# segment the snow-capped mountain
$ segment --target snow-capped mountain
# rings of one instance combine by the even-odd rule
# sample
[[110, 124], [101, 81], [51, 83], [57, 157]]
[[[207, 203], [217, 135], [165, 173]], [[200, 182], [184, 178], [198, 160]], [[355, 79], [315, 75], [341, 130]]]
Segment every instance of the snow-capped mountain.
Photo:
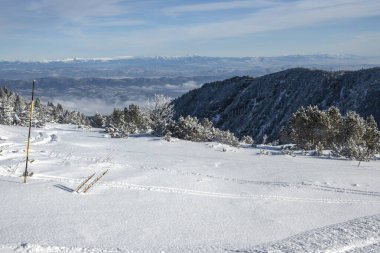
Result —
[[380, 66], [380, 57], [364, 57], [349, 55], [297, 55], [273, 57], [213, 57], [195, 56], [173, 57], [134, 57], [128, 56], [109, 58], [111, 57], [97, 58], [72, 58], [57, 60], [27, 61], [0, 61], [0, 79], [26, 79], [48, 77], [69, 77], [76, 78], [95, 77], [108, 78], [169, 77], [186, 76], [184, 77], [201, 76], [215, 77], [215, 80], [220, 80], [239, 75], [258, 76], [290, 68], [301, 67], [316, 68], [326, 70], [339, 70], [343, 69], [348, 70]]

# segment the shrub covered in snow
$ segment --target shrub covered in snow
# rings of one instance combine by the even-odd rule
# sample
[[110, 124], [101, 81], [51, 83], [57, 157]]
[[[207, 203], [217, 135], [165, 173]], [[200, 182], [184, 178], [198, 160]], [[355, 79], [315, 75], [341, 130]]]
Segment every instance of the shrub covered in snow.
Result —
[[230, 145], [236, 147], [240, 146], [239, 145], [239, 141], [238, 139], [232, 132], [228, 131], [224, 131], [217, 129], [213, 137], [213, 141], [221, 143]]
[[[159, 136], [164, 136], [165, 140], [170, 141], [172, 137], [191, 141], [200, 142], [213, 141], [234, 146], [239, 146], [239, 141], [234, 134], [228, 131], [223, 131], [214, 127], [212, 122], [206, 118], [200, 122], [196, 117], [186, 116], [188, 117], [181, 117], [176, 121], [172, 119], [174, 112], [173, 106], [170, 103], [170, 98], [160, 95], [155, 95], [154, 99], [148, 102], [142, 111], [137, 105], [131, 105], [123, 110], [118, 109], [114, 109], [112, 115], [108, 116], [106, 122], [107, 124], [106, 131], [112, 137], [126, 137], [132, 133], [144, 133], [151, 129], [153, 134]], [[95, 115], [92, 119], [94, 126], [100, 126], [102, 117], [101, 115]], [[252, 141], [252, 139], [247, 139], [247, 141]]]
[[251, 145], [253, 144], [253, 140], [251, 136], [245, 135], [247, 136], [243, 136], [240, 141], [245, 144], [249, 144]]
[[300, 147], [308, 150], [313, 149], [320, 154], [323, 149], [332, 149], [334, 154], [361, 161], [370, 159], [378, 152], [380, 152], [380, 134], [375, 119], [371, 116], [364, 120], [360, 115], [354, 112], [350, 111], [343, 117], [340, 113], [339, 108], [331, 107], [326, 111], [321, 111], [315, 106], [308, 106], [307, 108], [301, 107], [290, 119], [287, 125], [282, 132], [283, 136], [296, 144]]
[[144, 133], [148, 130], [149, 124], [148, 126], [148, 121], [146, 117], [141, 110], [137, 105], [132, 104], [128, 106], [130, 107], [125, 107], [123, 110], [115, 108], [112, 114], [106, 121], [107, 125], [111, 126], [111, 131], [119, 133], [119, 135], [126, 136], [129, 134], [140, 133]]
[[202, 125], [201, 125], [196, 117], [187, 116], [185, 118], [181, 116], [178, 120], [177, 122], [173, 122], [170, 126], [170, 131], [172, 132], [172, 136], [174, 136], [180, 139], [188, 140], [198, 142], [207, 141], [211, 141], [212, 138], [210, 134], [209, 136]]
[[99, 113], [97, 111], [94, 116], [90, 118], [91, 125], [94, 127], [99, 128], [103, 127], [104, 126], [106, 122], [106, 118]]
[[161, 136], [165, 135], [168, 127], [172, 121], [174, 114], [174, 105], [170, 104], [171, 100], [169, 97], [162, 95], [155, 95], [154, 99], [147, 102], [144, 108], [144, 112], [147, 119], [150, 127], [155, 135]]
[[144, 114], [140, 108], [139, 106], [132, 104], [127, 108], [126, 106], [124, 109], [124, 118], [126, 126], [127, 131], [131, 133], [143, 133], [147, 131], [149, 127], [149, 123], [148, 118]]
[[108, 133], [111, 138], [127, 138], [129, 134], [126, 130], [121, 129], [117, 128], [112, 125], [105, 127], [105, 132]]
[[195, 117], [188, 116], [184, 118], [181, 116], [177, 122], [172, 122], [169, 128], [173, 136], [181, 139], [193, 141], [197, 142], [201, 142], [212, 141], [233, 146], [239, 146], [239, 141], [234, 135], [234, 134], [228, 131], [223, 131], [214, 127], [211, 121], [206, 118], [201, 122]]
[[167, 132], [164, 137], [164, 141], [165, 140], [169, 142], [172, 140], [172, 135], [170, 131], [167, 131]]
[[365, 161], [373, 158], [376, 153], [380, 152], [380, 133], [377, 127], [376, 120], [371, 116], [365, 120], [356, 113], [354, 112], [348, 112], [346, 116], [343, 120], [341, 130], [338, 135], [337, 140], [334, 144], [333, 148], [333, 152], [339, 155], [344, 156], [350, 159], [354, 159], [360, 161]]

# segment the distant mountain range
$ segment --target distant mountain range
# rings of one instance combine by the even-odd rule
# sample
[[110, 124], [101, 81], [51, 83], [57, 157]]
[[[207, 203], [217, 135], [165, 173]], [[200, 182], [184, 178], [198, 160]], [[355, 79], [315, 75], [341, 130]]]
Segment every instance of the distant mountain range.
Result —
[[365, 57], [349, 55], [297, 55], [273, 57], [208, 57], [196, 56], [174, 57], [125, 57], [84, 59], [76, 58], [60, 60], [30, 61], [0, 61], [0, 79], [11, 79], [15, 80], [52, 77], [83, 78], [149, 78], [172, 77], [187, 77], [202, 76], [211, 77], [215, 80], [221, 80], [235, 76], [241, 76], [245, 75], [254, 76], [259, 76], [291, 68], [299, 67], [303, 67], [327, 70], [353, 70], [380, 66], [380, 57]]
[[199, 117], [212, 119], [216, 126], [224, 130], [229, 130], [240, 136], [249, 135], [261, 142], [264, 135], [268, 135], [270, 141], [278, 139], [281, 127], [285, 125], [290, 116], [301, 106], [318, 105], [320, 109], [325, 109], [331, 106], [337, 106], [344, 113], [351, 109], [365, 117], [372, 114], [380, 126], [380, 68], [375, 68], [353, 71], [343, 71], [333, 72], [300, 68], [295, 68], [255, 78], [251, 77], [236, 77], [222, 81], [205, 84], [201, 88], [190, 91], [174, 101], [176, 117], [189, 115]]
[[44, 102], [50, 101], [56, 103], [60, 103], [70, 110], [78, 110], [88, 115], [92, 115], [97, 111], [101, 113], [110, 113], [114, 107], [123, 107], [131, 103], [143, 104], [148, 98], [152, 98], [154, 94], [163, 94], [175, 98], [193, 89], [198, 88], [205, 83], [228, 79], [235, 76], [248, 76], [257, 77], [295, 67], [306, 67], [311, 69], [334, 70], [356, 70], [369, 67], [380, 66], [380, 57], [364, 57], [348, 55], [295, 55], [291, 56], [267, 57], [207, 57], [197, 56], [175, 57], [127, 57], [82, 59], [78, 58], [59, 60], [33, 61], [0, 61], [0, 86], [6, 86], [24, 96], [30, 96], [31, 79], [37, 79], [37, 90], [36, 95]]

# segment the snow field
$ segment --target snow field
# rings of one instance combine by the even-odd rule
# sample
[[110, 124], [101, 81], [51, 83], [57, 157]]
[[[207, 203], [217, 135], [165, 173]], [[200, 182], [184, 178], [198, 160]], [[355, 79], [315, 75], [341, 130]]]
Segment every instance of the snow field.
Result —
[[[364, 163], [358, 168], [356, 162], [303, 156], [272, 155], [258, 155], [259, 150], [248, 148], [233, 148], [213, 143], [195, 143], [179, 140], [168, 142], [157, 137], [135, 135], [127, 139], [109, 139], [99, 129], [85, 130], [73, 126], [52, 124], [43, 129], [32, 129], [31, 160], [29, 167], [35, 174], [25, 186], [20, 177], [24, 169], [27, 128], [0, 126], [0, 248], [0, 252], [193, 252], [368, 252], [379, 249], [380, 233], [380, 181], [380, 161]], [[72, 192], [81, 181], [93, 172], [100, 173], [107, 169], [111, 169], [86, 195]]]

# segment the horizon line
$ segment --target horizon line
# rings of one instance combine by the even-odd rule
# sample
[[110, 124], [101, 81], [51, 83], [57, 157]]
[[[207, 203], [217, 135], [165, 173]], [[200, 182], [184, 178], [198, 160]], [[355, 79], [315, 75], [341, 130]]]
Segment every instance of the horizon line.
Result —
[[342, 58], [346, 57], [355, 58], [380, 58], [380, 55], [374, 55], [370, 56], [366, 55], [350, 54], [340, 54], [318, 53], [312, 54], [288, 54], [268, 56], [254, 56], [250, 55], [244, 56], [214, 56], [191, 54], [180, 55], [168, 56], [163, 55], [147, 56], [142, 55], [128, 56], [116, 56], [94, 57], [67, 57], [51, 59], [13, 59], [15, 60], [7, 59], [0, 59], [0, 62], [12, 62], [35, 63], [41, 63], [64, 62], [87, 61], [104, 61], [102, 62], [121, 60], [144, 59], [157, 59], [164, 58], [169, 59], [198, 57], [203, 58], [228, 58], [232, 59], [253, 58], [269, 58], [290, 57], [299, 56], [297, 57], [320, 56], [326, 56], [336, 58]]

